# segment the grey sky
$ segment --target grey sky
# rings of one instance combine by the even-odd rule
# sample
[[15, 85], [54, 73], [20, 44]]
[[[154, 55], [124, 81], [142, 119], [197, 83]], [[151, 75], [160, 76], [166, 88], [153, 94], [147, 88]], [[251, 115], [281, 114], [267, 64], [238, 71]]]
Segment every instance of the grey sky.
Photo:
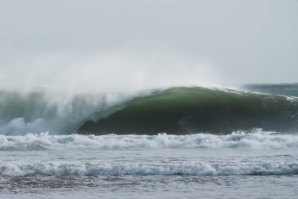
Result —
[[[187, 78], [194, 83], [201, 78], [205, 81], [215, 79], [219, 81], [235, 83], [280, 82], [297, 82], [298, 66], [298, 0], [161, 0], [111, 0], [107, 1], [93, 0], [0, 0], [0, 79], [8, 83], [22, 84], [29, 81], [34, 84], [38, 82], [46, 83], [46, 79], [56, 76], [59, 81], [63, 81], [63, 77], [70, 79], [82, 73], [83, 69], [78, 73], [67, 75], [72, 70], [84, 67], [88, 70], [96, 67], [98, 71], [112, 70], [98, 78], [109, 75], [119, 68], [121, 72], [116, 77], [118, 82], [121, 75], [130, 75], [125, 70], [136, 72], [132, 84], [140, 83], [137, 79], [149, 80], [161, 70], [163, 74], [152, 79], [158, 84], [157, 79], [163, 78], [173, 82], [181, 73], [183, 78]], [[114, 61], [109, 63], [107, 68], [106, 62], [98, 59], [106, 59], [107, 56]], [[200, 68], [204, 65], [203, 69], [197, 70], [196, 67]], [[104, 80], [110, 79], [114, 81], [113, 76]], [[136, 69], [142, 64], [146, 65]], [[93, 72], [92, 77], [97, 78]], [[88, 63], [93, 66], [88, 68]], [[207, 64], [210, 69], [206, 70]]]

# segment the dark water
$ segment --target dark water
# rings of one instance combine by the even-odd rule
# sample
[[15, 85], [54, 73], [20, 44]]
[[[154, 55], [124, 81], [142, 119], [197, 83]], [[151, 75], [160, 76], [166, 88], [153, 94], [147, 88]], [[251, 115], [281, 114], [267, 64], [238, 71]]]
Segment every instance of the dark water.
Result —
[[[165, 132], [175, 134], [182, 134], [194, 132], [210, 132], [218, 134], [226, 134], [238, 130], [250, 130], [254, 128], [261, 128], [265, 130], [270, 130], [282, 132], [289, 132], [298, 130], [298, 100], [294, 97], [269, 94], [258, 94], [250, 92], [231, 90], [203, 88], [198, 87], [186, 88], [173, 88], [161, 91], [156, 91], [145, 97], [138, 97], [128, 102], [120, 109], [105, 117], [101, 117], [103, 112], [94, 113], [94, 121], [87, 121], [79, 128], [79, 132], [93, 132], [97, 134], [111, 133], [122, 134], [132, 133], [139, 134], [154, 134], [157, 132]], [[274, 89], [272, 87], [268, 92]]]

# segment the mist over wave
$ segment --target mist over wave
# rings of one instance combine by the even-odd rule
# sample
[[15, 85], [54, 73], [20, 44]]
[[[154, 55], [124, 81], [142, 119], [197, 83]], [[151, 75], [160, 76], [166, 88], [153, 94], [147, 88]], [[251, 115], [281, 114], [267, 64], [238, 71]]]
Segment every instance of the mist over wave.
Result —
[[84, 53], [73, 51], [57, 51], [53, 53], [24, 53], [20, 59], [15, 59], [10, 63], [10, 67], [0, 67], [0, 79], [2, 83], [0, 87], [0, 134], [17, 134], [36, 133], [47, 131], [54, 133], [72, 133], [92, 114], [98, 111], [105, 115], [103, 111], [116, 104], [121, 104], [129, 99], [145, 94], [148, 90], [169, 88], [173, 86], [214, 85], [219, 85], [219, 73], [212, 69], [212, 64], [207, 60], [193, 57], [167, 47], [148, 43], [147, 48], [132, 44], [104, 51]]
[[2, 90], [0, 93], [0, 134], [17, 135], [29, 133], [38, 133], [48, 131], [52, 133], [73, 133], [77, 129], [79, 124], [85, 119], [89, 117], [94, 111], [103, 111], [112, 106], [128, 98], [128, 96], [120, 93], [101, 93], [95, 94], [91, 93], [70, 95], [57, 92], [38, 91], [24, 92]]
[[0, 79], [2, 83], [0, 87], [2, 89], [16, 90], [20, 92], [38, 89], [47, 89], [55, 92], [59, 91], [71, 95], [81, 93], [133, 92], [137, 92], [149, 89], [162, 88], [166, 88], [176, 86], [196, 86], [194, 85], [209, 86], [222, 85], [223, 82], [218, 69], [213, 69], [212, 63], [208, 60], [200, 57], [194, 57], [167, 47], [158, 45], [153, 47], [149, 42], [146, 47], [135, 45], [124, 45], [121, 47], [104, 51], [84, 53], [73, 51], [60, 51], [53, 53], [48, 53], [32, 54], [28, 53], [19, 59], [15, 59], [10, 65], [10, 67], [0, 67]]

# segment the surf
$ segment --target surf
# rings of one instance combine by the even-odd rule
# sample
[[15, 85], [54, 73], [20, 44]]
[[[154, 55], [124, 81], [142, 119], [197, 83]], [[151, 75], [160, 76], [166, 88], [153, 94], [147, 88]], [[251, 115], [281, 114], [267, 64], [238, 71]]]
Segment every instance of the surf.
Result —
[[132, 93], [109, 92], [103, 93], [80, 93], [72, 95], [65, 93], [49, 92], [45, 90], [29, 91], [24, 92], [20, 91], [6, 90], [0, 90], [0, 135], [22, 135], [34, 133], [48, 132], [52, 134], [71, 134], [75, 133], [100, 135], [105, 134], [142, 134], [155, 135], [159, 133], [176, 134], [193, 134], [198, 133], [229, 134], [236, 131], [249, 131], [258, 128], [268, 131], [295, 133], [298, 128], [298, 102], [296, 92], [298, 87], [296, 83], [289, 85], [247, 85], [239, 89], [231, 89], [200, 87], [177, 87], [148, 90]]
[[0, 135], [0, 151], [27, 151], [42, 150], [40, 151], [53, 150], [57, 151], [62, 150], [91, 150], [108, 151], [139, 150], [147, 150], [170, 149], [176, 150], [183, 149], [218, 149], [222, 150], [227, 149], [244, 149], [254, 150], [258, 149], [265, 150], [292, 150], [294, 151], [298, 149], [298, 134], [289, 134], [283, 135], [277, 132], [268, 132], [257, 129], [248, 133], [243, 131], [239, 131], [226, 135], [218, 135], [205, 133], [180, 135], [172, 135], [164, 133], [155, 135], [118, 135], [114, 134], [102, 135], [82, 135], [78, 134], [60, 135], [52, 135], [48, 133], [28, 134], [20, 136]]
[[176, 87], [168, 89], [153, 91], [150, 95], [146, 96], [137, 97], [127, 102], [118, 110], [107, 116], [102, 117], [102, 112], [98, 112], [92, 115], [93, 120], [87, 120], [83, 124], [77, 131], [81, 133], [87, 133], [104, 134], [108, 133], [123, 134], [155, 134], [161, 132], [165, 132], [171, 134], [179, 134], [205, 132], [220, 134], [227, 134], [237, 130], [250, 130], [256, 128], [261, 128], [268, 131], [291, 132], [295, 132], [298, 127], [298, 100], [294, 97], [279, 95], [264, 94], [226, 89], [195, 87]]
[[96, 111], [102, 111], [115, 104], [119, 104], [119, 100], [126, 100], [126, 95], [119, 93], [85, 93], [71, 94], [58, 92], [54, 92], [46, 90], [34, 90], [25, 92], [12, 90], [0, 90], [0, 134], [9, 135], [22, 135], [30, 133], [50, 132], [54, 134], [67, 134], [74, 133], [79, 126], [81, 122], [87, 118]]

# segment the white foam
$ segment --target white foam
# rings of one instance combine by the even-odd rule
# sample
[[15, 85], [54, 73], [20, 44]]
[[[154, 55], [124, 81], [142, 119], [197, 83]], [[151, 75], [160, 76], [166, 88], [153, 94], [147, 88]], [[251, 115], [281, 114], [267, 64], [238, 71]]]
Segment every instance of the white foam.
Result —
[[0, 90], [0, 134], [5, 135], [23, 135], [29, 133], [38, 133], [46, 131], [53, 133], [59, 133], [74, 132], [83, 121], [87, 120], [90, 116], [98, 111], [102, 111], [103, 114], [111, 107], [122, 102], [127, 100], [132, 97], [128, 94], [116, 93], [81, 93], [83, 94], [62, 93], [46, 90], [26, 92], [25, 93], [12, 91], [6, 91]]
[[53, 176], [100, 176], [131, 175], [135, 176], [156, 175], [181, 175], [204, 176], [236, 175], [294, 175], [298, 174], [298, 164], [297, 160], [292, 162], [237, 162], [219, 163], [197, 162], [170, 162], [164, 163], [160, 162], [150, 163], [135, 162], [109, 163], [99, 163], [101, 162], [93, 163], [61, 163], [57, 162], [45, 163], [34, 163], [26, 164], [20, 163], [0, 164], [0, 176], [5, 177], [36, 176], [40, 175]]
[[165, 134], [151, 135], [116, 135], [112, 134], [99, 136], [91, 135], [81, 135], [77, 134], [65, 135], [52, 135], [48, 133], [33, 134], [29, 134], [22, 136], [12, 136], [0, 135], [0, 150], [10, 149], [15, 150], [27, 148], [32, 149], [38, 149], [38, 148], [59, 150], [67, 148], [74, 149], [88, 148], [92, 149], [109, 150], [138, 149], [150, 149], [173, 148], [181, 149], [194, 148], [247, 148], [262, 149], [267, 148], [271, 149], [298, 148], [298, 135], [292, 134], [284, 135], [271, 132], [265, 132], [258, 130], [252, 133], [237, 132], [227, 135], [200, 134], [180, 135], [169, 135]]

